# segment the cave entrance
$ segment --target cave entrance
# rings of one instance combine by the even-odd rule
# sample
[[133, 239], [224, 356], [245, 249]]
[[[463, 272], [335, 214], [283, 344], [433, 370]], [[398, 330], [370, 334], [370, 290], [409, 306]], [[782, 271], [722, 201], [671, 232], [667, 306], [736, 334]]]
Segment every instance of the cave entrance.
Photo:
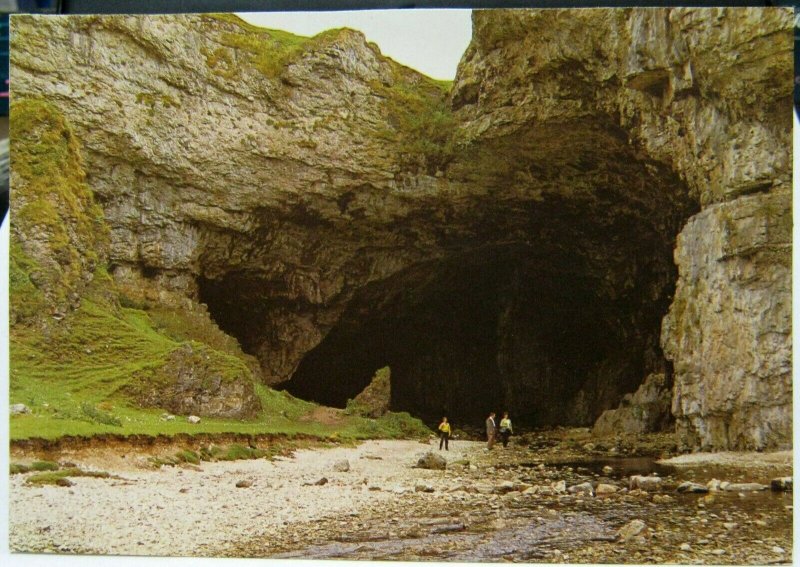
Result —
[[[634, 392], [650, 373], [669, 371], [659, 344], [661, 322], [671, 303], [678, 274], [672, 258], [676, 235], [697, 206], [683, 182], [667, 165], [645, 159], [617, 126], [578, 121], [567, 125], [538, 123], [516, 135], [494, 138], [473, 146], [447, 169], [452, 190], [400, 199], [366, 187], [360, 216], [339, 219], [337, 209], [308, 195], [306, 209], [328, 211], [325, 223], [313, 215], [281, 217], [278, 227], [248, 240], [209, 239], [209, 246], [217, 246], [214, 259], [233, 254], [246, 260], [233, 272], [220, 266], [199, 282], [200, 296], [222, 328], [239, 339], [245, 350], [259, 358], [268, 381], [302, 398], [341, 408], [367, 385], [377, 368], [392, 367], [392, 408], [435, 422], [445, 413], [455, 423], [480, 425], [489, 411], [510, 411], [516, 424], [534, 426], [591, 425], [603, 411], [617, 406], [624, 394]], [[391, 215], [381, 208], [389, 198]]]
[[[284, 385], [293, 395], [341, 408], [367, 385], [377, 369], [389, 365], [392, 370], [391, 410], [408, 412], [433, 423], [445, 414], [455, 423], [480, 425], [488, 412], [509, 410], [517, 423], [532, 426], [591, 424], [602, 411], [615, 404], [621, 395], [636, 388], [647, 370], [658, 364], [658, 332], [653, 332], [668, 304], [662, 300], [649, 311], [628, 300], [621, 302], [602, 296], [603, 283], [593, 279], [579, 262], [554, 263], [527, 246], [492, 246], [415, 266], [388, 279], [362, 288], [327, 337], [304, 357], [292, 379]], [[651, 332], [633, 332], [642, 325]]]

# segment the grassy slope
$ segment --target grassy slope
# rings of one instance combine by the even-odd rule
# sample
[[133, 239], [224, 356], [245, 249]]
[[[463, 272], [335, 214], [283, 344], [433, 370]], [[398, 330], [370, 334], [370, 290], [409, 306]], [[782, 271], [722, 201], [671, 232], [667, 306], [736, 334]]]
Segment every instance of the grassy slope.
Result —
[[[241, 352], [235, 339], [225, 336], [208, 318], [162, 307], [146, 310], [121, 307], [119, 295], [106, 272], [104, 254], [95, 254], [88, 263], [75, 256], [83, 242], [91, 247], [102, 241], [107, 230], [84, 178], [77, 141], [57, 108], [43, 101], [17, 101], [12, 108], [13, 119], [15, 191], [21, 210], [15, 210], [10, 263], [11, 322], [10, 343], [11, 366], [10, 403], [26, 403], [32, 413], [11, 417], [11, 439], [52, 438], [67, 435], [214, 433], [282, 433], [355, 438], [414, 435], [427, 431], [421, 423], [403, 415], [390, 415], [377, 421], [347, 416], [338, 426], [328, 426], [301, 418], [317, 406], [255, 383], [263, 410], [252, 420], [203, 418], [200, 424], [191, 424], [179, 417], [173, 421], [161, 420], [162, 409], [137, 407], [128, 394], [138, 381], [166, 379], [158, 374], [168, 354], [186, 342], [209, 357], [222, 376], [251, 375], [251, 358]], [[62, 301], [62, 294], [54, 292], [66, 283], [82, 295], [78, 306], [57, 322], [50, 315], [53, 301]], [[45, 247], [31, 247], [30, 234], [35, 232]], [[62, 250], [67, 250], [54, 264], [43, 265]], [[91, 279], [79, 270], [88, 266], [95, 271]], [[41, 205], [53, 201], [67, 204], [57, 208]]]

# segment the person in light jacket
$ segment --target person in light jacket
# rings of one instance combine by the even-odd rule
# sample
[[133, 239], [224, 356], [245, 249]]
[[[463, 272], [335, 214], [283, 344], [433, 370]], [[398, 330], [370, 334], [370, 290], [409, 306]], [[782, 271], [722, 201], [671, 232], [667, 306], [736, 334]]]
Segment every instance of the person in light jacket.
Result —
[[504, 448], [507, 447], [510, 435], [513, 433], [511, 421], [508, 412], [504, 412], [502, 421], [500, 421], [499, 428], [501, 440]]
[[448, 443], [451, 432], [451, 427], [448, 421], [447, 417], [443, 417], [441, 422], [438, 427], [440, 437], [440, 441], [439, 450], [441, 450], [444, 444], [445, 450], [449, 450]]

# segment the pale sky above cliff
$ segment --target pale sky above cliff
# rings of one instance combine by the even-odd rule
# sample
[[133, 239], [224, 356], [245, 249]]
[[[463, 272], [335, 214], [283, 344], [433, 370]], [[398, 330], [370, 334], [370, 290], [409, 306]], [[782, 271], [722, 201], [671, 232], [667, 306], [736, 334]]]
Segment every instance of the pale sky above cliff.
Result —
[[331, 28], [348, 27], [362, 31], [370, 41], [376, 42], [382, 53], [401, 63], [436, 79], [454, 79], [458, 63], [470, 40], [472, 31], [471, 20], [471, 10], [456, 9], [448, 10], [416, 10], [377, 10], [322, 12], [289, 12], [243, 13], [237, 14], [252, 24], [268, 28], [285, 30], [299, 35], [311, 36]]

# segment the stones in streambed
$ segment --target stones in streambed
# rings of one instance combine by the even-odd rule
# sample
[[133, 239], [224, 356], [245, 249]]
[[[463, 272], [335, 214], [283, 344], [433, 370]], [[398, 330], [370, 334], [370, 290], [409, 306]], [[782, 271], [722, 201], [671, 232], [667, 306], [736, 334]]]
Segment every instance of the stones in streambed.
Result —
[[10, 415], [19, 415], [26, 414], [30, 413], [30, 409], [26, 405], [22, 403], [18, 403], [10, 406]]
[[238, 488], [250, 488], [253, 484], [253, 482], [249, 480], [241, 480], [236, 482], [235, 486]]
[[634, 519], [619, 529], [616, 535], [620, 542], [628, 541], [638, 536], [644, 536], [647, 532], [647, 526], [641, 519]]
[[201, 419], [200, 417], [193, 415], [191, 415], [187, 417], [187, 422], [194, 424], [200, 423]]
[[710, 489], [708, 486], [693, 482], [688, 481], [681, 483], [677, 488], [678, 493], [708, 493]]
[[446, 470], [447, 462], [445, 458], [433, 452], [426, 452], [417, 462], [416, 467], [418, 468], [438, 470]]
[[343, 459], [338, 461], [333, 464], [333, 470], [336, 472], [348, 472], [350, 469], [350, 464], [347, 459]]
[[612, 473], [614, 471], [613, 467], [607, 465], [602, 468], [602, 472], [607, 475]]
[[648, 476], [634, 475], [630, 477], [629, 484], [629, 489], [631, 490], [638, 489], [646, 491], [655, 491], [660, 489], [662, 485], [662, 478], [655, 476]]
[[770, 487], [772, 491], [782, 491], [789, 492], [793, 491], [793, 481], [792, 477], [781, 477], [770, 480]]

